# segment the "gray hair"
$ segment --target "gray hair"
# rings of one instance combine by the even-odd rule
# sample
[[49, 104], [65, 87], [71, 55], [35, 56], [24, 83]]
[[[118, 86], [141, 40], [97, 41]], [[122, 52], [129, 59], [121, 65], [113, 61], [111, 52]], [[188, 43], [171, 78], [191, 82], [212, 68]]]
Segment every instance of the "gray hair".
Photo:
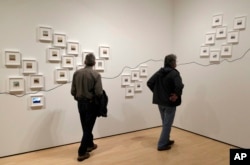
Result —
[[85, 65], [90, 66], [94, 66], [95, 64], [95, 57], [93, 53], [90, 53], [86, 55], [85, 60]]
[[168, 54], [170, 55], [166, 55], [165, 58], [164, 63], [164, 67], [172, 67], [176, 62], [177, 56], [173, 54]]

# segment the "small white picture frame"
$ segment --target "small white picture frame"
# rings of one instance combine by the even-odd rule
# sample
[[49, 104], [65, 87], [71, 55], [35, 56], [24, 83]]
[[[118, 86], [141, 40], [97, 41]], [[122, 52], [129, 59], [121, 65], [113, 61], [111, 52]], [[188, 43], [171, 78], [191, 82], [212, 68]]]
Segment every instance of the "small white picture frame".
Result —
[[65, 83], [69, 81], [69, 70], [68, 69], [58, 68], [60, 69], [56, 69], [55, 72], [55, 81], [59, 83]]
[[129, 74], [125, 74], [121, 76], [121, 82], [122, 86], [127, 86], [131, 84], [131, 75]]
[[140, 77], [147, 77], [148, 73], [148, 66], [146, 65], [141, 65], [139, 68]]
[[240, 16], [242, 17], [235, 17], [234, 20], [234, 24], [233, 29], [236, 30], [242, 30], [246, 28], [246, 18], [248, 17], [244, 16]]
[[74, 56], [70, 55], [64, 55], [63, 57], [62, 55], [61, 65], [62, 63], [62, 68], [66, 68], [73, 69], [74, 67]]
[[20, 92], [24, 92], [25, 86], [25, 82], [24, 77], [9, 77], [8, 82], [9, 80], [8, 85], [10, 94], [11, 93]]
[[106, 46], [99, 46], [99, 57], [102, 58], [109, 58], [110, 56], [110, 47]]
[[210, 47], [208, 46], [204, 46], [203, 44], [200, 48], [200, 57], [209, 57], [210, 51]]
[[222, 45], [221, 46], [221, 57], [228, 57], [232, 56], [232, 45], [224, 44]]
[[210, 62], [220, 62], [220, 50], [211, 50], [210, 53]]
[[67, 43], [67, 54], [71, 55], [75, 55], [78, 56], [79, 52], [79, 42], [69, 41]]
[[142, 81], [135, 81], [134, 84], [135, 88], [135, 92], [142, 92], [142, 88], [143, 90], [142, 85], [143, 87]]
[[138, 70], [131, 70], [131, 79], [132, 81], [136, 81], [139, 80], [140, 76], [140, 71]]
[[212, 19], [212, 27], [222, 26], [223, 22], [223, 14], [217, 14], [213, 16]]
[[132, 85], [128, 85], [130, 86], [126, 86], [125, 91], [125, 96], [128, 97], [133, 97], [135, 92], [134, 86]]
[[85, 59], [87, 54], [88, 55], [89, 53], [93, 53], [94, 55], [94, 52], [89, 50], [86, 50], [82, 52], [82, 63], [84, 66], [85, 63]]
[[105, 61], [101, 59], [96, 59], [96, 63], [94, 69], [98, 71], [104, 71], [105, 67]]
[[48, 48], [47, 51], [47, 58], [49, 62], [60, 62], [61, 60], [61, 49], [59, 48]]
[[18, 51], [6, 50], [5, 53], [5, 65], [8, 66], [21, 66], [21, 53]]
[[23, 74], [36, 74], [38, 69], [37, 62], [35, 59], [23, 59], [22, 68], [23, 66]]
[[53, 39], [52, 35], [53, 37], [53, 31], [51, 27], [44, 27], [40, 26], [42, 27], [38, 27], [38, 40], [42, 41], [51, 42]]
[[44, 100], [45, 100], [43, 95], [41, 94], [32, 94], [34, 95], [30, 95], [30, 107], [33, 108], [43, 107], [44, 105]]
[[33, 89], [40, 89], [44, 88], [44, 76], [40, 74], [36, 74], [38, 75], [30, 75], [30, 88]]
[[62, 34], [56, 33], [53, 35], [53, 44], [55, 47], [59, 47], [64, 48], [66, 47], [66, 34]]
[[227, 35], [227, 43], [235, 44], [239, 42], [239, 31], [229, 31]]
[[215, 43], [215, 33], [207, 33], [205, 36], [205, 44], [208, 45], [214, 45]]
[[219, 39], [226, 38], [227, 34], [227, 27], [225, 26], [221, 27], [218, 27], [216, 30], [216, 38]]

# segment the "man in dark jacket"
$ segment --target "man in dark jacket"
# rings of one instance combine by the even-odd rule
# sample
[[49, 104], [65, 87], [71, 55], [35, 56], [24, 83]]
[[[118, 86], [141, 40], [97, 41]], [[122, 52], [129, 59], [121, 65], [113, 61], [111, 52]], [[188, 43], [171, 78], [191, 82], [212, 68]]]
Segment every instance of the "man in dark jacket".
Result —
[[80, 146], [78, 150], [78, 161], [82, 161], [90, 156], [89, 152], [90, 152], [98, 147], [97, 146], [93, 141], [93, 136], [92, 132], [97, 116], [97, 109], [95, 105], [94, 98], [95, 97], [101, 97], [103, 93], [102, 83], [100, 74], [96, 71], [92, 69], [95, 64], [95, 58], [94, 54], [90, 53], [86, 55], [85, 62], [85, 67], [74, 72], [71, 89], [71, 93], [74, 98], [77, 102], [83, 133], [83, 135]]
[[170, 135], [171, 129], [174, 119], [176, 110], [176, 106], [179, 106], [181, 103], [181, 99], [182, 91], [184, 86], [182, 82], [182, 79], [179, 72], [175, 69], [176, 67], [176, 55], [172, 54], [165, 56], [164, 65], [164, 67], [159, 69], [147, 82], [147, 85], [149, 88], [153, 93], [153, 104], [157, 104], [159, 109], [162, 121], [162, 129], [160, 137], [158, 143], [158, 149], [159, 151], [171, 149], [171, 145], [174, 144], [174, 140], [170, 140]]

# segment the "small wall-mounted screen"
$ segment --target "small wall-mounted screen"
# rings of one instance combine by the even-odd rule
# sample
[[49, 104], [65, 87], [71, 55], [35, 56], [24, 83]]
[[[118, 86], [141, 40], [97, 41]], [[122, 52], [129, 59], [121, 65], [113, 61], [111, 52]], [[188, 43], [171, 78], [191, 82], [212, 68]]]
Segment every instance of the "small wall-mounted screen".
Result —
[[32, 103], [35, 104], [40, 104], [41, 102], [41, 98], [39, 97], [33, 97], [32, 99]]

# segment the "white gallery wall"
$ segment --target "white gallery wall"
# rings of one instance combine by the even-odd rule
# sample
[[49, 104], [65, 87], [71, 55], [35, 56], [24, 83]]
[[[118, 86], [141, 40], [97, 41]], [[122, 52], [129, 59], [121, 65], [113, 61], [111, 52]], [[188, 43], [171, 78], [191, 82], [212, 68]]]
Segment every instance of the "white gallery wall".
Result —
[[[121, 0], [68, 0], [11, 0], [0, 2], [0, 18], [1, 22], [0, 33], [0, 122], [0, 157], [71, 143], [79, 142], [82, 134], [76, 103], [70, 94], [71, 80], [77, 65], [82, 64], [82, 51], [93, 51], [98, 58], [99, 54], [99, 45], [110, 46], [110, 56], [105, 61], [104, 69], [101, 73], [104, 88], [109, 96], [108, 118], [98, 118], [94, 131], [95, 138], [103, 137], [157, 126], [161, 124], [156, 105], [151, 104], [151, 94], [146, 85], [147, 78], [156, 70], [163, 65], [163, 59], [165, 55], [173, 51], [172, 39], [173, 25], [173, 3], [169, 0], [131, 0], [127, 1]], [[79, 55], [74, 57], [74, 68], [69, 70], [69, 78], [67, 83], [58, 83], [55, 79], [55, 70], [62, 67], [61, 62], [48, 62], [47, 49], [55, 46], [50, 42], [42, 42], [38, 40], [37, 33], [38, 27], [50, 27], [54, 33], [66, 34], [67, 41], [75, 41], [79, 43], [80, 47]], [[37, 74], [41, 74], [44, 78], [44, 88], [39, 90], [30, 89], [30, 74], [23, 74], [23, 66], [6, 66], [6, 58], [5, 51], [19, 51], [22, 59], [31, 59], [37, 62]], [[125, 97], [125, 87], [121, 85], [121, 75], [126, 74], [131, 74], [131, 70], [138, 69], [141, 64], [147, 67], [148, 77], [140, 77], [142, 84], [142, 91], [134, 93], [134, 97]], [[24, 77], [24, 92], [14, 95], [9, 93], [9, 77], [20, 77]], [[31, 108], [30, 97], [35, 94], [41, 94], [44, 99], [44, 105], [39, 108]], [[67, 51], [63, 47], [61, 55], [67, 55]]]
[[[178, 68], [181, 72], [185, 86], [182, 106], [178, 107], [178, 112], [175, 119], [174, 125], [181, 128], [227, 143], [244, 148], [250, 148], [250, 127], [249, 129], [250, 122], [249, 118], [250, 114], [250, 90], [249, 86], [250, 82], [249, 66], [250, 62], [250, 46], [249, 42], [250, 36], [250, 1], [246, 0], [241, 0], [237, 1], [231, 0], [214, 0], [208, 1], [202, 0], [174, 0], [174, 17], [173, 34], [174, 51], [179, 57], [178, 61], [179, 65]], [[200, 48], [205, 42], [205, 35], [209, 32], [215, 32], [218, 27], [212, 27], [212, 20], [213, 16], [218, 14], [223, 14], [223, 26], [226, 26], [228, 31], [234, 30], [234, 21], [235, 17], [247, 16], [245, 29], [239, 31], [238, 43], [232, 44], [232, 56], [220, 58], [220, 62], [210, 66], [210, 57], [200, 58]], [[221, 45], [229, 43], [225, 37], [220, 39], [215, 39], [215, 44], [210, 45], [210, 50], [221, 50]]]

